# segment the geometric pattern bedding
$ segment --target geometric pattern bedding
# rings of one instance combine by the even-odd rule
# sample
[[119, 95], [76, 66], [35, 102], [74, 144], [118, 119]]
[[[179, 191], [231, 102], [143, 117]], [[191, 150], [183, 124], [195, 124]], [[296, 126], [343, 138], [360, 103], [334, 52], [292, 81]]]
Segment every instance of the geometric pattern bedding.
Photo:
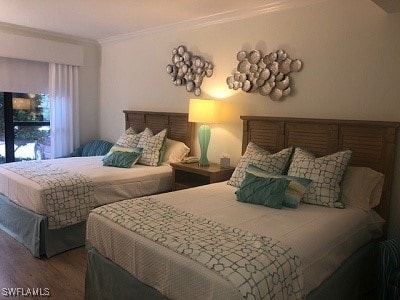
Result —
[[89, 178], [80, 174], [67, 171], [49, 164], [43, 161], [23, 161], [23, 162], [3, 164], [1, 167], [18, 174], [39, 184], [44, 189], [44, 203], [46, 208], [48, 220], [48, 229], [57, 229], [78, 223], [86, 220], [89, 212], [95, 205], [93, 193], [93, 187]]
[[280, 241], [243, 230], [227, 226], [181, 210], [150, 197], [143, 197], [118, 202], [97, 208], [91, 212], [111, 220], [129, 230], [191, 259], [217, 273], [236, 287], [245, 299], [303, 299], [303, 284], [300, 259], [291, 248]]

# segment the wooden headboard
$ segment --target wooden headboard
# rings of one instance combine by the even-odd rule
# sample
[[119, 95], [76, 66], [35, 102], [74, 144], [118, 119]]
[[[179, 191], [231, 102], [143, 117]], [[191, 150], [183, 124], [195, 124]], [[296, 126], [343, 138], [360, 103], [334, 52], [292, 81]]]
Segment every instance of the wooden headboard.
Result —
[[317, 119], [241, 116], [243, 123], [243, 131], [242, 154], [245, 150], [247, 145], [251, 141], [272, 152], [276, 152], [287, 147], [294, 146], [301, 147], [313, 153], [317, 156], [322, 156], [346, 149], [351, 149], [353, 153], [350, 165], [369, 167], [384, 174], [385, 180], [380, 204], [376, 210], [385, 220], [389, 221], [391, 195], [394, 167], [396, 136], [400, 123], [394, 122]]
[[168, 128], [167, 137], [171, 139], [183, 142], [191, 149], [193, 149], [194, 127], [194, 123], [188, 123], [188, 114], [186, 113], [153, 112], [143, 111], [139, 111], [123, 110], [125, 117], [125, 128], [127, 129], [131, 127], [138, 132], [142, 131], [147, 127], [152, 130], [155, 135], [164, 128]]

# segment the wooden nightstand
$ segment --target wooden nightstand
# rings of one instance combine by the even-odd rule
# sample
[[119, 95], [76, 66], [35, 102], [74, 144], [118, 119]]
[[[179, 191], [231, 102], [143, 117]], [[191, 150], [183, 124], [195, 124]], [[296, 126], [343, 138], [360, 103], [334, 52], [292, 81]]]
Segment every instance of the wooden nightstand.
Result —
[[175, 190], [177, 190], [189, 188], [228, 180], [231, 176], [234, 170], [234, 167], [226, 168], [221, 168], [219, 164], [211, 163], [209, 166], [203, 167], [198, 166], [198, 163], [171, 163], [173, 170], [174, 186]]

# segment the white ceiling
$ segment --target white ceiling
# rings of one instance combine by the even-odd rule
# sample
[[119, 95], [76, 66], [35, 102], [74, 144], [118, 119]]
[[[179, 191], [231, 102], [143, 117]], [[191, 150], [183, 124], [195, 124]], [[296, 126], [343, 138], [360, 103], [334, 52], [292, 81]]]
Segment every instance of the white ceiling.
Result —
[[[246, 15], [260, 13], [299, 6], [310, 5], [323, 0], [186, 0], [0, 0], [0, 22], [80, 37], [92, 39], [101, 41], [126, 35], [138, 34], [148, 31], [152, 31], [162, 28], [174, 26], [187, 26], [188, 24], [214, 22], [236, 18]], [[396, 2], [399, 7], [400, 0], [386, 0], [382, 2]], [[372, 0], [377, 3], [383, 0]]]

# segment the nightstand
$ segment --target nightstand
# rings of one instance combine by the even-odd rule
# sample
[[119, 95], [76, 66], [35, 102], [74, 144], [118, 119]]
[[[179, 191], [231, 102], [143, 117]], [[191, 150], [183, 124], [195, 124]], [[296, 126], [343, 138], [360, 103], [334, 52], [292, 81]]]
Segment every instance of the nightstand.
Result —
[[198, 163], [171, 163], [173, 170], [174, 186], [175, 190], [177, 190], [189, 188], [228, 180], [231, 176], [234, 170], [233, 167], [226, 168], [222, 168], [219, 164], [212, 163], [208, 166], [204, 167], [199, 166]]

